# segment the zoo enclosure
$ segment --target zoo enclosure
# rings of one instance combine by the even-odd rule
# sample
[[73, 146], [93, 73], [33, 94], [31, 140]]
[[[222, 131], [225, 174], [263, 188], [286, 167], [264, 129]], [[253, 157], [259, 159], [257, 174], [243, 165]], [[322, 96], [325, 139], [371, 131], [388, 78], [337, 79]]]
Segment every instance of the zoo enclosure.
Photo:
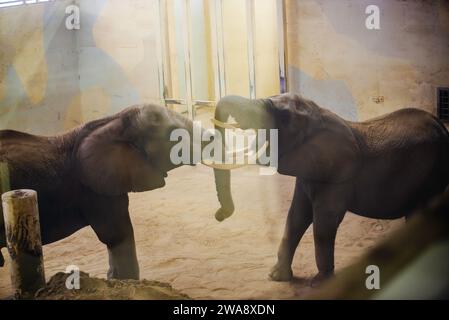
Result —
[[[187, 113], [191, 119], [195, 118], [196, 108], [202, 106], [213, 107], [223, 95], [235, 93], [253, 98], [287, 92], [286, 55], [284, 36], [285, 32], [285, 9], [283, 0], [259, 0], [256, 7], [255, 0], [236, 1], [210, 0], [159, 0], [158, 61], [158, 68], [160, 95], [163, 104], [173, 106], [180, 111]], [[243, 27], [239, 33], [231, 24]], [[247, 84], [243, 83], [242, 78], [247, 78]], [[235, 88], [240, 85], [244, 89]]]

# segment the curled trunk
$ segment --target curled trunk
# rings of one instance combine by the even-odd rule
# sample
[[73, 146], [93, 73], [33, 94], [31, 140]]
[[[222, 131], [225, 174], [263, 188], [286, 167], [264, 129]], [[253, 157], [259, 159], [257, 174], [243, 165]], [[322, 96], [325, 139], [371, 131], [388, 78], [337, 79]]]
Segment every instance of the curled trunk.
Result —
[[[227, 96], [220, 100], [215, 111], [215, 119], [222, 123], [226, 123], [230, 115], [237, 121], [239, 129], [252, 129], [267, 128], [271, 127], [271, 121], [268, 110], [268, 105], [267, 100], [262, 99], [258, 100], [250, 100], [245, 98], [234, 96]], [[215, 169], [214, 172], [217, 195], [221, 206], [217, 211], [215, 217], [218, 221], [222, 221], [232, 215], [234, 211], [234, 205], [231, 192], [231, 187], [230, 183], [231, 179], [229, 170]], [[226, 155], [225, 144], [225, 128], [216, 124], [214, 129], [219, 130], [223, 139], [223, 150], [222, 154]]]

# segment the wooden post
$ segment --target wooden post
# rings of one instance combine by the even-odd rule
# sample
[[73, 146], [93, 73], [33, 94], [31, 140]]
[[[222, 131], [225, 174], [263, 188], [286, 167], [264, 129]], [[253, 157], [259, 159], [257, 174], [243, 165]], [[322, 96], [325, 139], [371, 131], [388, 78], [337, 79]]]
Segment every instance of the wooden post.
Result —
[[40, 288], [45, 286], [45, 282], [44, 269], [40, 228], [36, 191], [23, 189], [7, 192], [2, 195], [2, 202], [6, 235], [7, 245], [11, 260], [11, 279], [16, 298], [21, 299], [26, 299], [33, 298], [36, 291]]

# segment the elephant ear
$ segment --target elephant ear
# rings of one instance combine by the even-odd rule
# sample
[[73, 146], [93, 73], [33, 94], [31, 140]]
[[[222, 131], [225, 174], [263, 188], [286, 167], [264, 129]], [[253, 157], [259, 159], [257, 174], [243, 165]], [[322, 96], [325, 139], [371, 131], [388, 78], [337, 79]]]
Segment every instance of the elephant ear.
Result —
[[97, 193], [111, 196], [134, 192], [146, 191], [164, 186], [164, 173], [157, 170], [147, 157], [144, 151], [136, 146], [137, 137], [138, 133], [135, 127], [130, 124], [123, 115], [111, 120], [104, 124], [94, 129], [84, 137], [78, 146], [77, 154], [78, 166], [81, 182], [86, 186], [90, 188]]
[[296, 96], [290, 99], [279, 108], [280, 140], [280, 146], [279, 173], [291, 175], [310, 181], [332, 183], [344, 182], [352, 177], [357, 169], [359, 150], [358, 144], [351, 129], [343, 119], [328, 111], [319, 107], [311, 101]]
[[282, 153], [289, 152], [297, 147], [308, 136], [321, 125], [321, 109], [314, 103], [295, 94], [283, 94], [281, 95], [272, 97], [269, 99], [272, 103], [271, 109], [274, 113], [274, 117], [276, 122], [276, 126], [280, 131], [280, 152]]

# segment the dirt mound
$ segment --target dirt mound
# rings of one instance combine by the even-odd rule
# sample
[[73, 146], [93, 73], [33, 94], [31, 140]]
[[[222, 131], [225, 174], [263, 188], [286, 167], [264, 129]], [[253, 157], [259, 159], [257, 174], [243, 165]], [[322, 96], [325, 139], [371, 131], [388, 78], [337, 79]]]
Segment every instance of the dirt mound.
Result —
[[69, 274], [59, 272], [52, 277], [45, 287], [41, 289], [36, 293], [35, 298], [39, 300], [161, 300], [184, 299], [189, 299], [189, 297], [175, 290], [168, 284], [156, 281], [142, 280], [108, 280], [96, 278], [91, 278], [86, 272], [80, 272], [80, 289], [66, 289], [66, 280]]

